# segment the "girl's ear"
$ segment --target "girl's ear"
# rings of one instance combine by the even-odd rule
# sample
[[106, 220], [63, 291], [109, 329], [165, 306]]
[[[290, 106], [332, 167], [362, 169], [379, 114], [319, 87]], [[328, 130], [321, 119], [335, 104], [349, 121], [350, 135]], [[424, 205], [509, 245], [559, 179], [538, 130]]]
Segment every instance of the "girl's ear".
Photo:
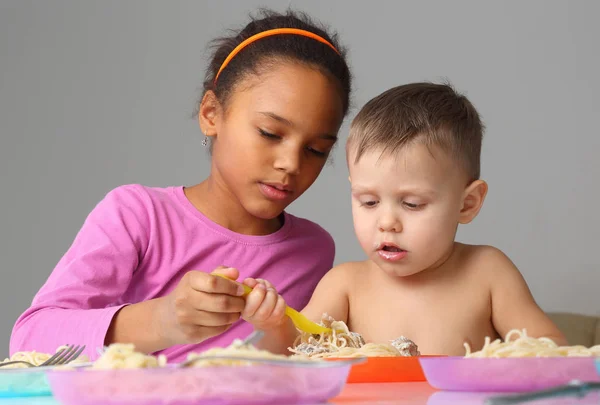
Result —
[[201, 101], [198, 116], [198, 122], [202, 133], [209, 137], [217, 135], [217, 128], [218, 128], [221, 106], [216, 96], [213, 91], [210, 90], [206, 92]]

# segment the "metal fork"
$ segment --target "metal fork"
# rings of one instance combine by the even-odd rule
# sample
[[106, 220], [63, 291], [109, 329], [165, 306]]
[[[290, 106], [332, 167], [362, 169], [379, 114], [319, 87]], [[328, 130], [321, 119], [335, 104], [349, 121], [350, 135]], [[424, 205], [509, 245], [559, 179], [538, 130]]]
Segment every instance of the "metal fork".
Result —
[[16, 361], [9, 361], [4, 363], [0, 363], [0, 367], [1, 367], [13, 364], [24, 364], [30, 367], [34, 367], [55, 366], [67, 364], [73, 361], [79, 357], [84, 350], [86, 346], [84, 345], [66, 345], [65, 344], [66, 348], [60, 350], [43, 363], [37, 366], [29, 362], [20, 360]]

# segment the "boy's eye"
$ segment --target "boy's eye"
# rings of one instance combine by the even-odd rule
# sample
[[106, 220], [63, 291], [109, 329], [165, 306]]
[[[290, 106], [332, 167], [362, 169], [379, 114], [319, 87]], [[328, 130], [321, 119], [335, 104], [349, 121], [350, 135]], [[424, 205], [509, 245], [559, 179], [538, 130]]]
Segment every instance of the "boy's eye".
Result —
[[257, 129], [261, 136], [262, 136], [269, 139], [281, 139], [281, 137], [277, 135], [270, 133], [261, 129]]
[[423, 208], [421, 207], [425, 204], [421, 204], [406, 202], [406, 201], [402, 203], [404, 206], [410, 209], [416, 209]]
[[371, 208], [376, 206], [378, 202], [376, 201], [364, 201], [366, 202], [361, 202], [361, 206], [365, 206], [366, 207]]

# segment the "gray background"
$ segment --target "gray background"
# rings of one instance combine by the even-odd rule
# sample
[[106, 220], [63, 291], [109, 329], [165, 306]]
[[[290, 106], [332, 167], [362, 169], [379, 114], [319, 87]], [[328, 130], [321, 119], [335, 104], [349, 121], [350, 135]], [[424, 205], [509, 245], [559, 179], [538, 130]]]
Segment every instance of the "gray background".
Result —
[[[288, 1], [62, 1], [0, 0], [0, 298], [0, 349], [4, 353], [13, 324], [69, 246], [89, 211], [110, 189], [127, 182], [161, 186], [199, 183], [208, 173], [208, 161], [195, 120], [190, 118], [200, 93], [207, 41], [227, 27], [244, 25], [248, 11], [261, 4], [283, 9]], [[547, 310], [566, 310], [600, 315], [600, 272], [598, 246], [600, 241], [598, 135], [600, 53], [598, 49], [600, 1], [522, 1], [394, 2], [299, 1], [289, 2], [337, 28], [345, 44], [351, 47], [351, 62], [355, 77], [355, 108], [388, 87], [412, 81], [448, 79], [472, 99], [489, 127], [484, 142], [482, 173], [491, 187], [484, 209], [474, 223], [459, 229], [459, 240], [471, 243], [491, 244], [503, 249], [523, 272], [539, 303]], [[331, 232], [337, 243], [337, 263], [364, 257], [353, 233], [347, 175], [342, 143], [314, 187], [289, 208], [291, 212], [315, 220]], [[347, 136], [348, 123], [344, 124], [342, 135]]]

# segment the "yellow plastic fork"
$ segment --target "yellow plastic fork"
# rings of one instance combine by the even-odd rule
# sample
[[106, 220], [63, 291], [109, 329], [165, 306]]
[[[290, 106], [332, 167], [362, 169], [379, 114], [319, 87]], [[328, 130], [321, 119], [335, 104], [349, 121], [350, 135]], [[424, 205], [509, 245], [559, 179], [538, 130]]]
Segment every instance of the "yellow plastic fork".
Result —
[[[302, 314], [294, 309], [286, 305], [285, 314], [291, 319], [296, 328], [304, 332], [312, 334], [322, 334], [326, 333], [331, 332], [331, 329], [320, 325], [315, 323], [311, 321]], [[232, 281], [237, 284], [242, 286], [244, 289], [244, 296], [246, 296], [253, 290], [246, 285], [230, 279], [222, 275], [213, 273], [213, 275]]]

